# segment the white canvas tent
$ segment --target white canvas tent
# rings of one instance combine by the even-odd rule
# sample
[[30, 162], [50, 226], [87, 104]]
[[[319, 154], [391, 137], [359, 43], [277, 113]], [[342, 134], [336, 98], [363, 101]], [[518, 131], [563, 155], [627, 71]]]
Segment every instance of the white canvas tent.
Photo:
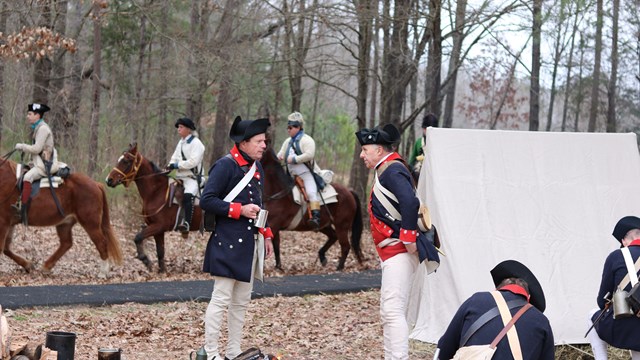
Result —
[[544, 289], [547, 305], [545, 314], [551, 322], [556, 344], [585, 343], [588, 312], [595, 307], [603, 264], [607, 255], [619, 246], [610, 233], [618, 219], [627, 215], [640, 215], [640, 159], [635, 134], [567, 133], [472, 130], [429, 128], [427, 132], [427, 148], [425, 162], [418, 186], [418, 195], [428, 206], [443, 243], [444, 256], [437, 272], [426, 277], [419, 292], [420, 304], [411, 338], [436, 343], [460, 304], [476, 291], [489, 291], [493, 285], [489, 272], [496, 264], [505, 259], [515, 259], [527, 265], [537, 277]]

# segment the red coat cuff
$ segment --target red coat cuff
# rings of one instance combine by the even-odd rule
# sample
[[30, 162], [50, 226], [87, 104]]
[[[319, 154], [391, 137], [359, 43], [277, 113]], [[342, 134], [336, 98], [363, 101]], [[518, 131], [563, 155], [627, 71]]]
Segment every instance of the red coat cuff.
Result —
[[237, 203], [231, 202], [229, 208], [228, 217], [235, 219], [239, 219], [241, 214], [241, 209], [242, 205], [239, 203]]
[[400, 234], [399, 238], [402, 242], [409, 243], [415, 243], [416, 241], [417, 234], [417, 230], [408, 230], [400, 228]]
[[265, 239], [270, 238], [272, 239], [273, 237], [273, 233], [270, 227], [265, 227], [267, 228], [259, 228], [258, 231], [262, 234]]

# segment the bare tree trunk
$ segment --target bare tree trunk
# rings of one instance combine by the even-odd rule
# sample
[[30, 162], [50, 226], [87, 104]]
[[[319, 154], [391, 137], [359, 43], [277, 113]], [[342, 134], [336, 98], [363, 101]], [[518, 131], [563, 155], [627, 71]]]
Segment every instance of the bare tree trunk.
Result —
[[[158, 88], [159, 96], [158, 111], [160, 125], [158, 131], [158, 158], [159, 162], [164, 164], [168, 163], [170, 156], [168, 152], [169, 146], [169, 136], [168, 132], [171, 127], [168, 127], [168, 111], [166, 98], [168, 91], [168, 85], [166, 81], [161, 81]], [[169, 10], [169, 2], [163, 1], [161, 7], [160, 31], [162, 35], [160, 38], [160, 66], [162, 74], [167, 74], [169, 71], [169, 61], [168, 57], [169, 53], [169, 38], [163, 35], [168, 33], [168, 19], [170, 15]]]
[[[386, 49], [383, 58], [383, 85], [381, 91], [381, 109], [380, 121], [394, 124], [400, 128], [403, 104], [405, 97], [407, 81], [403, 81], [407, 72], [410, 50], [408, 44], [408, 21], [410, 17], [411, 0], [394, 0], [394, 14], [391, 20], [391, 32], [389, 38], [389, 46], [384, 48]], [[388, 27], [385, 31], [389, 31]]]
[[141, 126], [146, 126], [148, 119], [146, 110], [142, 103], [143, 91], [143, 78], [145, 71], [144, 66], [145, 58], [145, 54], [147, 46], [147, 37], [146, 28], [147, 18], [144, 12], [142, 12], [140, 19], [139, 39], [138, 48], [138, 54], [137, 65], [134, 83], [134, 97], [135, 97], [133, 109], [134, 113], [138, 114], [142, 117], [141, 122], [137, 121], [129, 122], [126, 123], [131, 127], [131, 141], [140, 143], [140, 148], [147, 149], [147, 144], [141, 142], [147, 139], [141, 139], [139, 135], [139, 130]]
[[[311, 116], [309, 117], [310, 123], [310, 135], [313, 135], [315, 133], [315, 129], [317, 112], [319, 101], [320, 96], [321, 82], [318, 81], [314, 86], [314, 90], [313, 105]], [[318, 71], [317, 78], [322, 80], [323, 76], [323, 71], [324, 63], [322, 60], [319, 66]]]
[[566, 124], [568, 108], [569, 95], [571, 87], [571, 74], [573, 67], [573, 59], [575, 43], [575, 39], [577, 35], [577, 25], [579, 17], [581, 10], [578, 4], [576, 8], [572, 29], [571, 36], [571, 42], [567, 67], [567, 74], [565, 82], [564, 95], [564, 99], [562, 121], [561, 130], [563, 133], [566, 129]]
[[[33, 101], [40, 103], [49, 103], [49, 88], [52, 64], [51, 60], [48, 56], [44, 56], [39, 59], [36, 59], [34, 69], [33, 77], [34, 81], [33, 94]], [[51, 24], [51, 9], [48, 1], [40, 3], [42, 4], [42, 12], [39, 19], [38, 26], [52, 29]]]
[[457, 83], [457, 75], [460, 64], [460, 60], [462, 45], [464, 38], [464, 26], [467, 0], [458, 0], [456, 7], [455, 28], [452, 36], [453, 38], [453, 44], [449, 64], [449, 71], [450, 83], [446, 86], [445, 95], [444, 116], [443, 127], [448, 128], [452, 127], [453, 115], [453, 111], [455, 103], [455, 95]]
[[89, 157], [87, 173], [91, 176], [95, 175], [97, 169], [98, 157], [98, 136], [99, 128], [100, 106], [100, 99], [101, 89], [100, 85], [101, 71], [101, 9], [97, 2], [94, 6], [94, 18], [93, 61], [93, 71], [92, 75], [93, 93], [91, 118], [90, 129], [89, 147], [88, 151]]
[[189, 88], [186, 103], [186, 116], [192, 119], [196, 125], [199, 125], [203, 110], [203, 94], [205, 93], [209, 83], [209, 78], [206, 65], [204, 59], [204, 49], [208, 46], [209, 40], [209, 21], [212, 9], [212, 5], [208, 1], [192, 0], [191, 15], [191, 21], [190, 25], [191, 29], [190, 35], [191, 51], [188, 67], [194, 83]]
[[[54, 131], [55, 140], [56, 144], [63, 144], [62, 140], [67, 136], [64, 133], [65, 127], [63, 126], [68, 116], [66, 104], [66, 99], [67, 95], [64, 89], [64, 81], [66, 73], [65, 58], [66, 50], [62, 48], [56, 51], [53, 57], [52, 64], [50, 87], [51, 94], [50, 99], [52, 105], [49, 118], [49, 122]], [[59, 0], [55, 2], [55, 21], [53, 27], [54, 31], [62, 36], [66, 36], [67, 9], [68, 2], [65, 0]], [[62, 146], [58, 146], [59, 152]]]
[[[3, 61], [0, 61], [0, 149], [2, 146], [4, 123], [4, 102], [1, 94], [5, 93], [4, 75], [5, 69]], [[6, 2], [2, 1], [0, 4], [0, 33], [6, 33], [7, 18], [8, 18], [6, 11]]]
[[596, 128], [596, 122], [598, 113], [599, 93], [601, 59], [602, 47], [602, 35], [603, 19], [604, 15], [603, 10], [603, 0], [597, 0], [597, 14], [595, 42], [595, 54], [593, 74], [592, 78], [593, 82], [591, 94], [591, 103], [589, 117], [588, 132], [594, 132]]
[[538, 131], [539, 127], [540, 87], [540, 78], [541, 56], [540, 50], [541, 38], [541, 32], [542, 20], [541, 16], [542, 0], [533, 0], [533, 7], [532, 48], [532, 68], [530, 92], [530, 116], [529, 131]]
[[[76, 140], [78, 136], [78, 127], [83, 81], [82, 47], [78, 46], [77, 51], [71, 55], [71, 73], [68, 82], [69, 89], [68, 110], [68, 116], [63, 124], [63, 138], [62, 142], [69, 153], [74, 154], [78, 153], [78, 145]], [[85, 15], [83, 13], [83, 8], [81, 2], [73, 2], [72, 30], [74, 34], [80, 34], [84, 24]], [[77, 39], [79, 36], [75, 36]]]
[[[563, 45], [565, 38], [566, 31], [562, 30], [556, 32], [552, 77], [552, 83], [550, 91], [550, 98], [547, 116], [546, 131], [550, 131], [552, 126], [554, 105], [556, 93], [556, 86], [557, 72], [560, 60], [563, 50]], [[566, 2], [560, 1], [560, 9], [559, 18], [557, 22], [558, 27], [564, 27], [565, 21], [565, 10]]]
[[280, 55], [280, 31], [276, 32], [275, 47], [273, 54], [272, 63], [273, 64], [270, 69], [269, 77], [272, 79], [271, 82], [273, 86], [274, 102], [273, 111], [270, 112], [270, 117], [272, 124], [269, 134], [271, 142], [271, 144], [277, 144], [278, 142], [275, 129], [277, 129], [279, 120], [278, 110], [283, 100], [283, 92], [281, 84], [282, 78], [282, 70], [279, 59]]
[[576, 105], [574, 123], [574, 131], [578, 133], [579, 125], [579, 121], [582, 103], [584, 99], [583, 78], [584, 61], [585, 49], [585, 42], [584, 37], [581, 32], [580, 46], [579, 44], [580, 53], [579, 72], [578, 77], [579, 81], [578, 86], [578, 91]]
[[[300, 111], [304, 89], [302, 87], [302, 78], [304, 74], [306, 57], [310, 47], [311, 37], [315, 21], [315, 12], [308, 13], [306, 7], [306, 0], [298, 0], [298, 10], [296, 13], [291, 7], [295, 2], [289, 5], [287, 0], [283, 0], [283, 7], [285, 31], [285, 54], [292, 102], [291, 107], [291, 111]], [[313, 8], [317, 7], [318, 0], [314, 0]], [[294, 17], [294, 13], [299, 14]]]
[[608, 89], [608, 104], [607, 121], [606, 132], [616, 132], [617, 125], [616, 116], [616, 105], [617, 83], [618, 55], [618, 29], [620, 0], [613, 0], [612, 35], [611, 66], [611, 72]]
[[[370, 67], [370, 52], [373, 32], [372, 31], [375, 10], [374, 1], [370, 0], [355, 0], [354, 4], [357, 10], [359, 39], [358, 40], [358, 67], [357, 71], [358, 77], [357, 104], [357, 123], [358, 129], [366, 127], [367, 123], [366, 117], [368, 88]], [[367, 170], [359, 157], [360, 149], [359, 143], [355, 142], [351, 170], [349, 186], [355, 190], [361, 200], [366, 199], [366, 190], [368, 175]]]
[[374, 50], [373, 51], [373, 62], [372, 69], [370, 77], [371, 81], [371, 92], [370, 94], [371, 102], [369, 114], [369, 118], [365, 122], [364, 127], [372, 127], [375, 121], [375, 117], [377, 112], [378, 96], [378, 88], [379, 60], [380, 58], [379, 43], [378, 39], [380, 26], [379, 25], [380, 19], [376, 14], [374, 17], [373, 34], [372, 41]]
[[502, 94], [500, 94], [500, 99], [496, 110], [492, 117], [490, 124], [490, 129], [492, 130], [496, 129], [497, 124], [506, 100], [509, 96], [514, 91], [511, 87], [515, 76], [515, 70], [517, 65], [520, 61], [520, 58], [525, 48], [523, 47], [517, 54], [514, 58], [513, 63], [510, 68], [508, 75], [507, 82], [504, 87]]
[[218, 55], [221, 61], [221, 65], [219, 77], [219, 83], [220, 89], [217, 100], [217, 109], [214, 133], [214, 144], [212, 153], [211, 164], [228, 151], [230, 142], [228, 136], [231, 120], [233, 105], [233, 84], [232, 80], [233, 66], [229, 52], [228, 45], [233, 39], [234, 22], [235, 14], [239, 6], [239, 0], [227, 0], [220, 20], [220, 24], [217, 33], [213, 46], [218, 50]]
[[429, 17], [430, 19], [428, 27], [431, 34], [431, 40], [429, 46], [429, 51], [425, 83], [426, 108], [427, 112], [431, 112], [439, 118], [441, 114], [440, 97], [441, 71], [442, 54], [441, 15], [441, 0], [429, 0]]

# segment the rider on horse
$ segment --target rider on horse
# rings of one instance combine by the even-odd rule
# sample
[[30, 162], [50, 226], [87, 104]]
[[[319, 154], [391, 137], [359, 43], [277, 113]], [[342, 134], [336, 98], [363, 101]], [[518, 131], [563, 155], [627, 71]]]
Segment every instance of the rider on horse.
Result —
[[57, 159], [57, 152], [54, 146], [54, 139], [52, 131], [48, 124], [44, 120], [44, 113], [51, 109], [45, 104], [33, 103], [28, 105], [27, 119], [32, 130], [31, 136], [33, 144], [17, 143], [14, 149], [27, 153], [31, 155], [30, 170], [23, 176], [22, 192], [21, 196], [13, 207], [24, 223], [26, 217], [29, 205], [29, 200], [33, 182], [56, 173], [61, 166]]
[[176, 178], [182, 180], [184, 188], [184, 195], [182, 205], [184, 212], [184, 218], [181, 224], [178, 225], [177, 229], [182, 232], [188, 232], [190, 228], [194, 209], [194, 199], [199, 192], [202, 175], [202, 163], [205, 150], [204, 146], [197, 136], [196, 127], [192, 120], [187, 118], [181, 118], [176, 121], [175, 126], [181, 138], [166, 168], [170, 170], [176, 169]]
[[309, 202], [309, 207], [311, 211], [311, 219], [307, 222], [315, 228], [319, 228], [321, 211], [317, 185], [314, 178], [313, 173], [315, 165], [314, 159], [315, 153], [315, 143], [312, 137], [304, 133], [304, 119], [302, 114], [298, 112], [294, 112], [288, 116], [287, 130], [290, 137], [286, 139], [277, 155], [279, 160], [286, 160], [288, 170], [291, 175], [300, 177], [304, 182], [305, 189]]

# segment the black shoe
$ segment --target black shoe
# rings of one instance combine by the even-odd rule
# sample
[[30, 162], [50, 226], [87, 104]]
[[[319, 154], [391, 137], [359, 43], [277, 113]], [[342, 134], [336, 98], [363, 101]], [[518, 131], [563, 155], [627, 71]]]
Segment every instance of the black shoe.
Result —
[[320, 226], [320, 210], [312, 210], [311, 213], [312, 213], [312, 217], [307, 221], [308, 225], [312, 227], [316, 230], [318, 230]]

